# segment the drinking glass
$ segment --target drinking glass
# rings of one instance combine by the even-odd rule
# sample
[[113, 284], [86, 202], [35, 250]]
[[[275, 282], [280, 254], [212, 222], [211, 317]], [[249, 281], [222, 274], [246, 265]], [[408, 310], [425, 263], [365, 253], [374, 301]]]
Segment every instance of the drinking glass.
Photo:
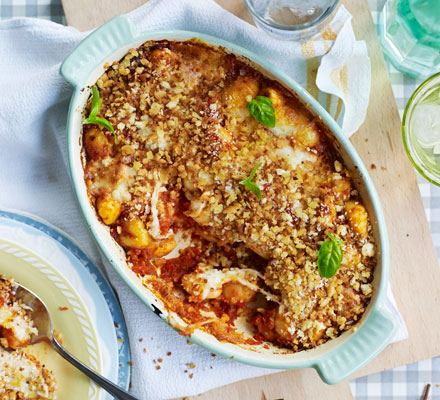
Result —
[[416, 90], [407, 103], [403, 117], [402, 126], [403, 138], [405, 149], [411, 161], [420, 174], [431, 182], [440, 186], [440, 73], [437, 73], [422, 83]]
[[440, 0], [388, 0], [385, 4], [380, 17], [379, 36], [385, 56], [397, 69], [412, 76], [425, 79], [440, 70]]
[[290, 40], [305, 40], [319, 31], [333, 15], [339, 0], [244, 0], [256, 25], [268, 33], [281, 39]]

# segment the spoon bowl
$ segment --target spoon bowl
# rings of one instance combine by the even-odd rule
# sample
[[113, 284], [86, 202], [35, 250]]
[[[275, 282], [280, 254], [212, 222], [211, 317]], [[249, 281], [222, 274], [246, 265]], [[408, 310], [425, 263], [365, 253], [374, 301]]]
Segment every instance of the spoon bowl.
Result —
[[13, 286], [14, 286], [13, 293], [16, 300], [20, 300], [24, 304], [29, 307], [29, 315], [38, 333], [32, 336], [30, 344], [35, 344], [41, 342], [48, 342], [61, 356], [91, 379], [109, 393], [117, 399], [124, 400], [138, 400], [115, 384], [96, 372], [76, 358], [65, 349], [54, 334], [50, 314], [47, 307], [40, 297], [30, 290], [14, 281]]
[[53, 335], [52, 324], [49, 311], [44, 303], [38, 296], [28, 289], [14, 281], [13, 285], [15, 288], [13, 291], [14, 296], [17, 300], [21, 300], [22, 303], [29, 307], [29, 315], [34, 324], [39, 334], [32, 335], [30, 345], [44, 341], [50, 344], [52, 335]]

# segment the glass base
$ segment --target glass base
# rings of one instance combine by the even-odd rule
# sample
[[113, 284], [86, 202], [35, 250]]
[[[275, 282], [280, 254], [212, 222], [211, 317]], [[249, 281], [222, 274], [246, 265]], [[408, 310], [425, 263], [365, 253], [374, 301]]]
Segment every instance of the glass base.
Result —
[[257, 27], [258, 27], [270, 35], [282, 40], [305, 41], [317, 33], [324, 28], [334, 15], [339, 0], [254, 0], [244, 0], [245, 3]]

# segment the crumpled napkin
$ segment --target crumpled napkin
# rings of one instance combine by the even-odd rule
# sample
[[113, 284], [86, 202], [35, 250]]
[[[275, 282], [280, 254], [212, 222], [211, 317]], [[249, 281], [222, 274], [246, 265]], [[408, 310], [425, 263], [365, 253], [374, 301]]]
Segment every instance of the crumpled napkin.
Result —
[[[99, 254], [79, 212], [70, 183], [65, 163], [66, 150], [65, 123], [72, 90], [58, 74], [60, 64], [85, 35], [72, 28], [41, 20], [21, 19], [13, 21], [0, 22], [0, 164], [0, 206], [34, 213], [65, 230], [81, 244], [96, 264], [101, 265]], [[142, 400], [181, 397], [195, 394], [236, 381], [277, 371], [252, 367], [214, 356], [200, 347], [187, 344], [187, 339], [178, 334], [144, 306], [111, 269], [107, 268], [109, 276], [118, 293], [126, 317], [131, 343], [133, 362], [132, 393]], [[335, 42], [348, 40], [341, 32], [342, 28], [350, 31], [349, 14], [341, 7], [330, 28], [303, 44], [276, 40], [227, 12], [211, 0], [176, 0], [169, 2], [162, 0], [152, 0], [129, 15], [139, 31], [158, 29], [183, 29], [202, 32], [225, 39], [247, 48], [269, 60], [310, 90], [335, 115], [339, 109], [337, 100], [327, 103], [327, 95], [316, 90], [314, 83], [314, 64], [303, 57], [325, 54]], [[321, 59], [327, 59], [331, 66], [344, 65], [339, 61], [332, 61], [331, 51]], [[353, 71], [349, 78], [366, 79]], [[390, 309], [399, 315], [391, 301]], [[342, 121], [342, 111], [337, 121]], [[363, 86], [369, 89], [369, 83]]]
[[320, 66], [317, 72], [316, 81], [316, 85], [321, 91], [335, 95], [343, 101], [345, 108], [345, 112], [342, 121], [342, 131], [348, 136], [356, 132], [364, 120], [368, 106], [369, 100], [371, 77], [371, 70], [366, 43], [363, 41], [356, 41], [351, 23], [351, 15], [349, 15], [339, 33], [330, 51], [322, 58]]

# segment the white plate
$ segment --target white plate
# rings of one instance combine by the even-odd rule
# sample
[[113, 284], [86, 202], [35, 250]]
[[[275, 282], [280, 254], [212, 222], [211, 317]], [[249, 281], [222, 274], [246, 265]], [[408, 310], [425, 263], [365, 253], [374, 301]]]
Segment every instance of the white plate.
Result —
[[[59, 304], [69, 306], [69, 311], [59, 312], [56, 305], [50, 305], [51, 313], [58, 310], [60, 325], [68, 313], [76, 321], [78, 332], [83, 332], [88, 364], [96, 369], [103, 375], [128, 391], [130, 376], [130, 354], [128, 336], [119, 303], [111, 287], [101, 272], [90, 260], [74, 241], [61, 231], [35, 216], [14, 211], [0, 210], [0, 236], [3, 258], [15, 257], [17, 264], [30, 271], [35, 279], [35, 285], [42, 275], [40, 271], [53, 271], [46, 274], [48, 289], [55, 284], [51, 290], [67, 286], [64, 304]], [[96, 387], [93, 383], [89, 383], [89, 399], [109, 400], [114, 398]], [[11, 269], [10, 264], [2, 267], [10, 276]], [[40, 295], [46, 300], [48, 293], [40, 289]], [[62, 325], [60, 331], [69, 342], [69, 332], [62, 332]], [[16, 275], [23, 275], [23, 271], [17, 270]], [[24, 265], [22, 260], [32, 260]], [[33, 281], [28, 279], [28, 285], [32, 285]], [[62, 387], [63, 383], [58, 381], [58, 386]], [[75, 315], [75, 308], [80, 311]], [[81, 317], [81, 310], [85, 314]], [[0, 262], [0, 275], [2, 266]]]

